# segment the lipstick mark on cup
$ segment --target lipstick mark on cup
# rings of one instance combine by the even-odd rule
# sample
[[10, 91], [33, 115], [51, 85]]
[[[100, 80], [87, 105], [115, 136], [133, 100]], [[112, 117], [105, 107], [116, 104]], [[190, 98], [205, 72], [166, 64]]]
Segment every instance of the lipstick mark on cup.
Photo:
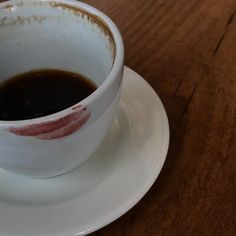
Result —
[[29, 125], [21, 127], [13, 127], [9, 128], [10, 132], [20, 136], [26, 136], [35, 137], [39, 139], [48, 140], [52, 140], [62, 138], [72, 134], [77, 131], [81, 129], [88, 120], [91, 114], [90, 113], [86, 108], [80, 105], [73, 108], [74, 112], [70, 114], [56, 120], [44, 122], [37, 124], [33, 125]]

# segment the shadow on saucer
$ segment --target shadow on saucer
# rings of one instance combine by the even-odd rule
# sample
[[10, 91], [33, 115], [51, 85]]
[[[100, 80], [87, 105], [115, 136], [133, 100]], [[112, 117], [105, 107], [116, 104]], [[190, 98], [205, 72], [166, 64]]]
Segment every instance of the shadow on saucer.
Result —
[[88, 193], [108, 178], [118, 163], [130, 140], [129, 123], [126, 115], [124, 111], [120, 109], [111, 127], [102, 144], [88, 160], [77, 168], [66, 174], [57, 177], [45, 179], [35, 179], [13, 174], [3, 170], [0, 170], [0, 202], [12, 205], [29, 206], [34, 206], [49, 205], [59, 203], [70, 200], [74, 198], [78, 198], [83, 195]]

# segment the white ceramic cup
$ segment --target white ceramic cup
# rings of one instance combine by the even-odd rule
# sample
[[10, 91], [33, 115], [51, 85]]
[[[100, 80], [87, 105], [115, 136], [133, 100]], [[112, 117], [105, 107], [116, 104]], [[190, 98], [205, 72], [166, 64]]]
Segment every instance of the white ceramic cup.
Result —
[[0, 81], [3, 81], [15, 75], [35, 69], [54, 68], [77, 72], [84, 75], [93, 81], [98, 87], [96, 91], [74, 106], [57, 113], [47, 116], [30, 120], [16, 121], [0, 121], [0, 168], [16, 173], [39, 178], [51, 177], [65, 173], [76, 167], [86, 160], [97, 148], [106, 134], [118, 108], [124, 63], [124, 50], [121, 36], [116, 26], [106, 15], [94, 8], [81, 2], [64, 0], [24, 0], [16, 1], [0, 2]]

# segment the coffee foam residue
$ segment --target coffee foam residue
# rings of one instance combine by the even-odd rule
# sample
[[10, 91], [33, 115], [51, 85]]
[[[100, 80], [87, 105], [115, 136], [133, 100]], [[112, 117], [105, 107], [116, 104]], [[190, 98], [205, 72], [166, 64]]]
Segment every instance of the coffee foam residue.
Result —
[[[83, 9], [79, 8], [79, 7], [64, 3], [60, 3], [55, 1], [46, 2], [40, 1], [38, 2], [27, 2], [28, 5], [42, 6], [42, 5], [48, 3], [51, 7], [55, 8], [59, 8], [67, 10], [77, 16], [81, 16], [82, 18], [86, 18], [89, 22], [99, 28], [102, 33], [102, 34], [106, 36], [109, 42], [109, 46], [114, 60], [116, 53], [116, 47], [114, 38], [107, 24], [98, 16], [90, 13]], [[32, 20], [41, 23], [47, 19], [49, 17], [43, 16], [38, 16], [34, 15], [30, 17], [19, 17], [21, 16], [13, 17], [6, 17], [0, 18], [0, 27], [19, 24], [23, 25], [26, 23], [30, 23]], [[10, 12], [14, 12], [17, 7], [21, 7], [25, 4], [27, 4], [22, 1], [20, 1], [15, 4], [10, 4], [4, 5], [0, 7], [0, 11], [2, 9]]]
[[5, 5], [1, 7], [0, 8], [8, 11], [14, 11], [15, 7], [15, 5], [14, 5], [9, 4]]
[[18, 24], [23, 25], [27, 23], [30, 24], [32, 20], [33, 21], [40, 23], [41, 23], [49, 18], [45, 16], [38, 16], [34, 15], [31, 17], [19, 17], [21, 16], [13, 17], [6, 17], [0, 18], [0, 28], [1, 26], [4, 27], [2, 26], [12, 25], [16, 25]]

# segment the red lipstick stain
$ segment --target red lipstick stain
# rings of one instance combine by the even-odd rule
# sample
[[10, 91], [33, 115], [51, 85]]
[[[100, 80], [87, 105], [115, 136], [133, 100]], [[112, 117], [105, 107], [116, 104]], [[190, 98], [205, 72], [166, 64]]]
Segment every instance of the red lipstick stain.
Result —
[[38, 124], [32, 125], [28, 125], [23, 127], [17, 128], [19, 127], [12, 127], [8, 130], [16, 135], [25, 136], [31, 136], [35, 137], [39, 139], [50, 140], [61, 138], [70, 135], [75, 132], [79, 130], [88, 120], [91, 114], [87, 110], [86, 108], [80, 105], [73, 108], [74, 112], [59, 119], [51, 121], [43, 122]]

